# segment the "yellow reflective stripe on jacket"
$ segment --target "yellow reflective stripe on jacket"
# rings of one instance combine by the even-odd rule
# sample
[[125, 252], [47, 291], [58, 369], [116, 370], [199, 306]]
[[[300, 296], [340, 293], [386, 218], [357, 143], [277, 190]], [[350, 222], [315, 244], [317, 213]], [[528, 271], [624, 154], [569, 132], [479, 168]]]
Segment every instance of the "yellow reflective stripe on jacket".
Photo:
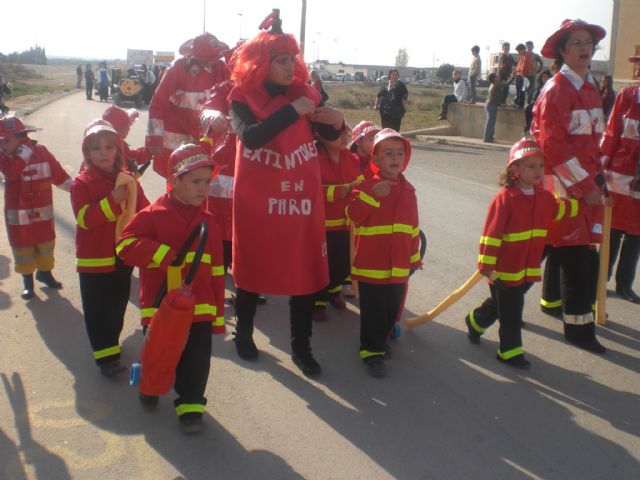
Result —
[[578, 213], [579, 208], [579, 204], [578, 200], [574, 199], [569, 199], [570, 207], [570, 212], [569, 217], [572, 218], [576, 217]]
[[106, 199], [106, 197], [99, 201], [100, 208], [107, 219], [109, 221], [115, 221], [116, 217], [112, 210], [107, 197]]
[[506, 360], [507, 360], [516, 356], [519, 355], [523, 354], [523, 347], [517, 347], [503, 353], [498, 348], [497, 352], [501, 359]]
[[[209, 314], [216, 317], [217, 311], [217, 307], [213, 305], [207, 304], [196, 304], [194, 310], [194, 315], [202, 315]], [[145, 308], [140, 308], [140, 314], [143, 319], [144, 318], [152, 317], [158, 309], [153, 307], [149, 307]], [[224, 316], [220, 318], [224, 320]]]
[[211, 275], [214, 276], [224, 276], [225, 274], [224, 265], [217, 265], [219, 266], [215, 266], [211, 267]]
[[336, 185], [329, 185], [327, 188], [327, 201], [330, 202], [334, 202], [335, 200], [335, 193]]
[[410, 257], [410, 263], [415, 263], [420, 261], [421, 260], [420, 256], [420, 252], [418, 252], [414, 254]]
[[154, 254], [152, 258], [152, 265], [154, 265], [159, 266], [162, 262], [166, 255], [170, 249], [169, 245], [161, 244], [158, 248]]
[[497, 257], [493, 256], [479, 254], [477, 262], [480, 263], [487, 265], [495, 265], [497, 262]]
[[479, 244], [491, 246], [500, 247], [502, 243], [502, 240], [500, 239], [495, 238], [487, 236], [482, 236], [481, 235]]
[[540, 268], [527, 268], [515, 273], [503, 272], [495, 272], [499, 279], [509, 281], [518, 281], [522, 279], [526, 276], [541, 276], [541, 272]]
[[137, 240], [137, 238], [133, 237], [131, 237], [121, 241], [116, 247], [116, 253], [119, 255], [122, 250], [124, 248]]
[[508, 233], [503, 235], [502, 240], [507, 242], [524, 241], [528, 240], [532, 238], [539, 237], [545, 238], [547, 235], [547, 229], [534, 229], [525, 231], [513, 233]]
[[413, 238], [419, 235], [419, 227], [412, 227], [411, 225], [403, 224], [394, 224], [392, 225], [382, 225], [367, 227], [360, 227], [355, 230], [358, 235], [368, 236], [398, 233], [403, 233], [410, 234]]
[[352, 267], [351, 271], [352, 275], [357, 275], [368, 278], [377, 279], [385, 279], [395, 277], [397, 278], [408, 277], [411, 270], [407, 269], [402, 269], [394, 267], [390, 270], [383, 270], [361, 269], [356, 267]]
[[88, 203], [87, 205], [85, 205], [80, 209], [76, 218], [77, 225], [81, 228], [86, 230], [87, 228], [84, 219], [86, 212], [89, 207]]
[[564, 201], [561, 201], [558, 205], [558, 212], [554, 220], [557, 221], [558, 221], [564, 217], [566, 210], [566, 206]]
[[374, 198], [362, 191], [360, 191], [359, 194], [358, 198], [365, 203], [377, 208], [380, 207], [380, 202], [374, 199]]
[[347, 221], [344, 217], [343, 219], [332, 220], [326, 219], [324, 223], [325, 227], [332, 227], [343, 226], [347, 225]]
[[176, 407], [176, 412], [178, 416], [188, 413], [203, 413], [206, 407], [202, 404], [181, 404]]
[[[185, 263], [193, 263], [196, 253], [195, 251], [193, 252], [188, 252], [186, 256], [185, 257]], [[210, 264], [211, 264], [211, 255], [206, 253], [204, 253], [201, 259], [201, 263]]]
[[115, 255], [114, 257], [102, 258], [76, 258], [76, 266], [81, 267], [102, 267], [115, 265], [116, 261]]
[[121, 347], [118, 345], [96, 351], [93, 352], [94, 359], [97, 360], [118, 354], [121, 352]]
[[213, 322], [212, 321], [212, 326], [223, 326], [225, 325], [225, 321], [224, 316], [217, 316]]

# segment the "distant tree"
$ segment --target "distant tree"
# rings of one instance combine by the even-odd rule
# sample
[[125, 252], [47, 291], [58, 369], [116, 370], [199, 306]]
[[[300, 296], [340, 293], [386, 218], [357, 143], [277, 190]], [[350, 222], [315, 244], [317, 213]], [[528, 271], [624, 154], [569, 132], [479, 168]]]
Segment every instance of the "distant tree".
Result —
[[453, 64], [444, 63], [439, 66], [436, 72], [436, 77], [444, 82], [450, 81], [452, 77], [452, 73], [455, 68]]
[[35, 46], [26, 51], [20, 53], [14, 52], [6, 56], [6, 61], [10, 63], [23, 64], [34, 64], [43, 65], [47, 64], [47, 59], [45, 49], [39, 46]]
[[406, 49], [405, 48], [401, 48], [400, 50], [399, 48], [397, 55], [396, 54], [395, 65], [397, 67], [406, 67], [408, 64], [409, 60], [409, 56]]

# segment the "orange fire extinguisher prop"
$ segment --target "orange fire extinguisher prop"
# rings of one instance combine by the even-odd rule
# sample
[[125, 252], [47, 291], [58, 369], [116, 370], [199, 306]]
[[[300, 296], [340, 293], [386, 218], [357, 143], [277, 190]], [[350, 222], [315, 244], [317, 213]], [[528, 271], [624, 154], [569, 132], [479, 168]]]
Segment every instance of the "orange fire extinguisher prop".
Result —
[[[152, 317], [142, 350], [140, 363], [132, 365], [130, 375], [131, 386], [139, 384], [140, 392], [146, 395], [161, 395], [167, 393], [174, 383], [175, 377], [175, 370], [184, 349], [189, 334], [195, 307], [195, 299], [190, 287], [201, 261], [206, 245], [208, 230], [206, 222], [201, 222], [192, 232], [167, 271], [167, 280], [156, 296], [154, 304], [158, 309]], [[193, 261], [183, 283], [182, 278], [182, 270], [185, 258], [193, 242], [199, 237]]]

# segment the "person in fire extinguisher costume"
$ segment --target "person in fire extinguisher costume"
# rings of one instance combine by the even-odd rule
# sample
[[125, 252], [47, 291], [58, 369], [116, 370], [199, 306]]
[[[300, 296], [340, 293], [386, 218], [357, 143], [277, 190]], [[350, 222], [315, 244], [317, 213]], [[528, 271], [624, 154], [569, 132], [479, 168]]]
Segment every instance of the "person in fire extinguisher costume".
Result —
[[235, 344], [239, 357], [246, 359], [257, 359], [258, 351], [252, 337], [258, 294], [291, 295], [290, 312], [292, 360], [306, 375], [319, 375], [322, 369], [312, 355], [310, 344], [312, 318], [316, 294], [329, 284], [325, 239], [323, 195], [313, 129], [323, 129], [323, 136], [336, 139], [345, 128], [343, 115], [333, 108], [320, 106], [321, 98], [317, 90], [308, 84], [309, 75], [294, 36], [282, 33], [278, 10], [274, 10], [259, 27], [264, 30], [238, 48], [231, 59], [232, 70], [231, 77], [236, 84], [230, 94], [232, 123], [238, 137], [233, 203], [233, 275], [237, 287]]
[[200, 128], [199, 121], [200, 107], [208, 100], [210, 88], [228, 78], [227, 70], [222, 57], [228, 46], [209, 33], [205, 33], [185, 42], [178, 51], [183, 57], [178, 59], [167, 69], [154, 94], [149, 107], [149, 116], [145, 144], [154, 156], [153, 168], [157, 173], [166, 178], [167, 161], [170, 154], [184, 142], [193, 144], [198, 138]]
[[604, 178], [600, 160], [599, 142], [604, 129], [604, 119], [600, 94], [588, 69], [597, 45], [606, 35], [604, 28], [579, 20], [565, 20], [559, 29], [548, 38], [542, 50], [542, 55], [562, 62], [561, 70], [546, 85], [534, 107], [531, 132], [542, 148], [546, 157], [544, 185], [558, 197], [579, 200], [579, 213], [570, 221], [554, 224], [549, 231], [549, 245], [546, 269], [560, 268], [560, 299], [550, 299], [548, 292], [552, 289], [553, 279], [545, 273], [543, 281], [543, 306], [552, 307], [562, 306], [565, 339], [571, 344], [596, 353], [606, 352], [596, 337], [593, 309], [596, 294], [598, 271], [598, 257], [594, 245], [601, 242], [604, 195]]
[[[616, 283], [615, 291], [623, 298], [634, 303], [640, 303], [640, 296], [632, 289], [640, 252], [640, 83], [623, 89], [618, 94], [605, 131], [601, 145], [603, 160], [606, 170], [607, 184], [615, 203], [612, 216], [609, 271], [607, 276], [611, 277], [618, 252], [622, 244], [615, 277]], [[634, 64], [633, 77], [636, 81], [640, 80], [640, 55], [630, 56], [628, 60]]]

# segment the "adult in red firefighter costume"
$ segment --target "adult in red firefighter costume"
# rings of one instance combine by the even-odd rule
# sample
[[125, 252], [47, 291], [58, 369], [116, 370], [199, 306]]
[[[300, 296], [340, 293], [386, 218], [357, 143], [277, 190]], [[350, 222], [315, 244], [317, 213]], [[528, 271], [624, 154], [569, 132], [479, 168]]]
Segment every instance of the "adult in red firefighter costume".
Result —
[[[191, 286], [195, 301], [192, 323], [187, 341], [176, 369], [174, 389], [178, 396], [174, 403], [183, 431], [191, 433], [202, 428], [202, 416], [207, 400], [204, 396], [209, 374], [212, 344], [211, 335], [224, 333], [224, 272], [220, 234], [214, 217], [206, 208], [207, 193], [212, 174], [213, 164], [208, 154], [202, 147], [186, 143], [171, 154], [168, 165], [172, 189], [136, 215], [129, 223], [121, 235], [117, 250], [119, 256], [126, 264], [139, 267], [141, 276], [140, 289], [140, 301], [142, 322], [145, 327], [157, 309], [153, 304], [156, 294], [167, 277], [167, 268], [173, 261], [182, 245], [195, 227], [204, 221], [208, 226], [208, 235], [203, 257]], [[147, 407], [155, 407], [158, 402], [157, 396], [140, 394], [141, 404]], [[186, 255], [185, 265], [193, 262], [196, 251], [191, 251]], [[182, 271], [182, 278], [186, 276], [188, 265]]]
[[[596, 338], [593, 310], [598, 277], [598, 257], [594, 245], [601, 242], [604, 195], [600, 186], [604, 181], [600, 158], [599, 142], [604, 129], [604, 118], [600, 96], [589, 70], [590, 63], [598, 43], [607, 34], [603, 28], [580, 20], [565, 20], [557, 31], [548, 38], [542, 50], [543, 56], [562, 62], [562, 68], [545, 86], [534, 108], [531, 132], [545, 153], [545, 187], [557, 196], [580, 200], [580, 208], [577, 216], [570, 221], [556, 224], [549, 231], [550, 248], [546, 268], [558, 264], [560, 268], [560, 287], [565, 339], [578, 347], [597, 353], [604, 353], [605, 349]], [[549, 280], [546, 274], [543, 283], [543, 300], [548, 301]]]
[[360, 357], [367, 365], [369, 373], [376, 378], [386, 376], [385, 357], [390, 353], [387, 338], [395, 322], [400, 319], [406, 297], [410, 272], [421, 268], [418, 208], [415, 187], [402, 175], [409, 163], [411, 154], [411, 142], [392, 129], [386, 128], [376, 134], [373, 141], [371, 169], [374, 175], [355, 187], [347, 203], [347, 216], [354, 224], [357, 236], [356, 251], [351, 270], [351, 280], [358, 281], [360, 296]]
[[239, 356], [246, 359], [256, 359], [258, 352], [252, 338], [258, 292], [280, 295], [291, 295], [290, 309], [292, 360], [306, 374], [313, 375], [321, 373], [321, 367], [312, 356], [310, 342], [315, 294], [328, 285], [323, 198], [316, 148], [313, 139], [312, 122], [332, 126], [333, 138], [337, 138], [345, 127], [342, 113], [328, 107], [319, 107], [321, 98], [317, 90], [308, 84], [309, 75], [294, 36], [282, 33], [278, 11], [274, 11], [260, 27], [272, 29], [261, 32], [238, 48], [232, 59], [232, 79], [236, 84], [230, 95], [232, 122], [238, 136], [233, 204], [233, 274], [237, 289], [236, 307], [237, 321], [235, 343]]
[[[612, 218], [609, 271], [607, 275], [611, 276], [621, 243], [622, 245], [615, 277], [616, 281], [615, 290], [620, 296], [634, 303], [640, 303], [640, 296], [633, 291], [632, 287], [640, 254], [640, 83], [621, 90], [618, 94], [606, 128], [601, 147], [604, 156], [603, 160], [606, 170], [607, 184], [615, 203]], [[634, 80], [640, 80], [640, 56], [636, 55], [628, 58], [634, 65]]]
[[166, 71], [152, 98], [149, 108], [149, 116], [145, 144], [154, 156], [153, 169], [163, 177], [167, 176], [166, 166], [169, 155], [184, 142], [195, 142], [199, 137], [200, 128], [199, 123], [200, 107], [208, 98], [210, 88], [228, 77], [226, 66], [222, 59], [224, 52], [228, 50], [228, 46], [209, 33], [205, 33], [183, 43], [178, 52], [184, 56], [175, 61]]
[[28, 133], [37, 129], [25, 125], [18, 117], [11, 115], [0, 119], [0, 171], [4, 176], [5, 203], [4, 207], [7, 232], [15, 263], [15, 271], [23, 276], [24, 288], [20, 296], [26, 300], [34, 297], [33, 274], [37, 267], [36, 278], [51, 288], [60, 289], [63, 285], [53, 277], [55, 234], [53, 211], [52, 184], [69, 192], [71, 179], [51, 153], [43, 146], [28, 137]]
[[[119, 361], [121, 349], [119, 339], [130, 294], [130, 280], [132, 269], [116, 258], [115, 248], [117, 219], [123, 212], [122, 203], [130, 198], [128, 188], [124, 185], [116, 187], [116, 179], [123, 170], [125, 156], [122, 141], [111, 125], [101, 120], [85, 130], [82, 148], [84, 159], [83, 168], [71, 185], [71, 202], [76, 220], [76, 266], [79, 276], [80, 290], [86, 328], [95, 361], [104, 375], [114, 377], [126, 369]], [[136, 210], [146, 207], [148, 203], [143, 195], [136, 195]], [[136, 183], [137, 194], [142, 188]]]

